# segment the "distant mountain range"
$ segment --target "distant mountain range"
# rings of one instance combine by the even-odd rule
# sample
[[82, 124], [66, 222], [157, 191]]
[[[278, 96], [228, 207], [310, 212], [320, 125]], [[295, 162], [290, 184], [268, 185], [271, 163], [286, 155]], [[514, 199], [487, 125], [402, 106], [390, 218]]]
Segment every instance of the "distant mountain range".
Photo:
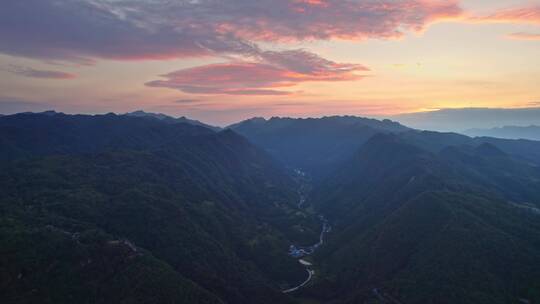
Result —
[[246, 120], [219, 132], [193, 122], [150, 113], [91, 115], [69, 115], [50, 111], [41, 113], [24, 113], [0, 117], [0, 296], [2, 303], [292, 303], [352, 304], [357, 303], [540, 303], [540, 141], [466, 136], [461, 134], [414, 130], [392, 121], [343, 116], [308, 119], [279, 118]]
[[413, 128], [424, 130], [451, 132], [460, 132], [464, 130], [481, 128], [482, 129], [506, 126], [515, 126], [540, 125], [540, 107], [528, 108], [507, 109], [499, 108], [474, 108], [446, 109], [397, 115], [390, 118]]
[[217, 131], [221, 130], [221, 128], [203, 123], [197, 120], [189, 119], [183, 116], [176, 118], [160, 113], [151, 113], [140, 110], [132, 112], [124, 114], [127, 116], [147, 118], [154, 118], [165, 122], [174, 123], [178, 123], [178, 122], [191, 124], [192, 125], [202, 126], [208, 128], [212, 130]]
[[410, 129], [398, 123], [388, 120], [381, 121], [373, 119], [351, 116], [334, 116], [317, 119], [285, 118], [275, 117], [267, 120], [263, 118], [253, 118], [227, 127], [246, 137], [255, 144], [264, 149], [287, 166], [301, 169], [308, 172], [316, 178], [320, 178], [331, 171], [343, 161], [351, 157], [354, 152], [372, 136], [380, 132], [387, 133], [408, 131]]
[[521, 139], [540, 140], [540, 126], [530, 125], [532, 126], [507, 126], [495, 128], [487, 129], [471, 129], [461, 132], [464, 134], [474, 137], [478, 137], [482, 136], [512, 139]]

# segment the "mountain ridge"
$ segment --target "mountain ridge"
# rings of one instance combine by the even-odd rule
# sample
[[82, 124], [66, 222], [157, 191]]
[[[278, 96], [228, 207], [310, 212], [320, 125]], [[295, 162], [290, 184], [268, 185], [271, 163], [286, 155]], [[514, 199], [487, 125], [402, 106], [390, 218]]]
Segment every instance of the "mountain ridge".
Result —
[[384, 121], [352, 116], [330, 116], [332, 117], [299, 119], [293, 118], [281, 118], [275, 117], [267, 120], [260, 118], [249, 120], [228, 127], [244, 136], [279, 160], [286, 166], [303, 170], [310, 174], [317, 180], [329, 172], [342, 161], [350, 157], [355, 150], [372, 136], [380, 132], [390, 133], [407, 131], [411, 129], [389, 120]]
[[205, 127], [217, 132], [221, 130], [222, 128], [204, 123], [198, 120], [190, 119], [184, 116], [178, 117], [174, 117], [161, 113], [156, 113], [146, 112], [142, 110], [136, 110], [138, 111], [129, 112], [122, 115], [135, 117], [152, 118], [171, 123], [185, 123], [193, 125]]
[[474, 137], [492, 137], [508, 139], [524, 139], [540, 141], [540, 125], [530, 125], [528, 126], [506, 126], [498, 127], [487, 129], [476, 128], [463, 131], [462, 133]]

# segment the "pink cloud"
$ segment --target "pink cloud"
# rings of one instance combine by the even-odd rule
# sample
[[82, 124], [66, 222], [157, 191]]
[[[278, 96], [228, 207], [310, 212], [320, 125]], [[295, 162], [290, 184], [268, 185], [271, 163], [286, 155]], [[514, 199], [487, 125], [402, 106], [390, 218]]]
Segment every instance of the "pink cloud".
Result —
[[530, 6], [528, 7], [519, 7], [500, 10], [488, 15], [475, 17], [468, 19], [473, 22], [486, 23], [506, 23], [529, 24], [540, 24], [540, 6]]
[[506, 36], [507, 38], [517, 40], [533, 40], [535, 41], [540, 40], [540, 34], [532, 33], [519, 32], [515, 33], [512, 33]]
[[381, 0], [377, 1], [369, 0], [362, 1], [344, 0], [296, 0], [290, 1], [279, 0], [275, 1], [257, 1], [250, 5], [248, 13], [238, 19], [223, 18], [218, 27], [218, 31], [225, 33], [235, 33], [236, 36], [255, 41], [279, 41], [284, 42], [306, 40], [324, 40], [335, 39], [354, 40], [399, 38], [407, 31], [421, 31], [432, 22], [448, 18], [457, 18], [463, 14], [458, 1], [454, 0], [447, 1], [427, 0], [405, 0], [401, 1]]
[[[369, 70], [361, 65], [339, 64], [325, 60], [321, 63], [313, 59], [317, 64], [308, 67], [310, 53], [307, 53], [308, 63], [303, 63], [298, 66], [288, 63], [283, 64], [273, 64], [265, 62], [235, 62], [206, 65], [177, 71], [161, 76], [166, 79], [149, 82], [145, 85], [152, 87], [162, 87], [181, 90], [186, 93], [197, 94], [255, 95], [287, 95], [293, 93], [282, 89], [292, 87], [302, 82], [325, 81], [349, 81], [361, 79], [363, 77], [356, 73]], [[301, 60], [300, 55], [294, 54]], [[271, 58], [276, 63], [277, 59]]]
[[298, 50], [278, 51], [267, 51], [261, 52], [255, 56], [261, 59], [261, 60], [285, 67], [298, 73], [311, 74], [323, 74], [329, 72], [334, 73], [338, 72], [361, 71], [370, 71], [367, 67], [359, 64], [339, 63], [334, 62], [321, 57], [316, 54], [303, 50], [296, 49]]

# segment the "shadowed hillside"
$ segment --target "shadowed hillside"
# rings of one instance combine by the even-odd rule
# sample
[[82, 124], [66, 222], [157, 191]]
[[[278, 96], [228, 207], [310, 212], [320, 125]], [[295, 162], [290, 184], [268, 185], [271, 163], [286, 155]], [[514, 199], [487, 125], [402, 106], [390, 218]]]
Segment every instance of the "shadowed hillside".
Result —
[[[172, 124], [151, 120], [110, 115], [100, 116], [71, 116], [60, 114], [24, 114], [1, 118], [0, 127], [5, 143], [0, 150], [1, 157], [12, 161], [2, 163], [0, 202], [4, 253], [0, 264], [3, 281], [0, 291], [9, 302], [35, 302], [37, 298], [53, 303], [79, 301], [91, 303], [94, 299], [147, 302], [152, 297], [183, 303], [190, 297], [204, 301], [225, 301], [235, 303], [271, 303], [289, 301], [278, 290], [303, 279], [303, 268], [286, 254], [290, 236], [308, 240], [317, 238], [318, 221], [292, 211], [297, 202], [296, 183], [263, 152], [232, 131], [217, 133], [204, 128], [183, 124]], [[108, 294], [118, 288], [138, 285], [141, 293]], [[295, 231], [294, 226], [301, 221], [314, 230]], [[158, 291], [154, 288], [160, 280], [172, 280]], [[68, 280], [72, 285], [59, 284]], [[171, 286], [175, 279], [179, 285]]]
[[372, 136], [380, 132], [387, 133], [408, 131], [409, 129], [397, 123], [388, 120], [380, 121], [372, 119], [350, 116], [335, 116], [316, 119], [309, 118], [305, 119], [275, 118], [267, 120], [260, 118], [256, 118], [238, 123], [229, 127], [247, 138], [255, 144], [263, 148], [274, 157], [279, 160], [285, 165], [294, 168], [299, 168], [311, 174], [314, 178], [318, 179], [329, 173], [341, 162], [347, 159], [366, 141]]
[[367, 142], [347, 165], [323, 184], [314, 195], [314, 204], [335, 223], [334, 234], [317, 259], [324, 263], [325, 277], [312, 292], [317, 296], [340, 303], [356, 303], [375, 298], [382, 292], [402, 303], [503, 303], [516, 302], [521, 298], [535, 302], [539, 300], [540, 273], [540, 168], [512, 157], [490, 144], [448, 147], [439, 152], [431, 152], [409, 143], [406, 139], [396, 136], [379, 135]]

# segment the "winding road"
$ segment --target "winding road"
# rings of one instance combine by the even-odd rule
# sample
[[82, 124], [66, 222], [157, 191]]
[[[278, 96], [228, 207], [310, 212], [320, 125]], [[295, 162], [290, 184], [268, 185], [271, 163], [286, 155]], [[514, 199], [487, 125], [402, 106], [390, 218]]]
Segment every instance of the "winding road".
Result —
[[299, 289], [304, 286], [311, 281], [312, 278], [315, 272], [314, 270], [306, 269], [308, 276], [306, 280], [299, 285], [295, 287], [282, 291], [284, 293], [288, 293], [293, 292]]

